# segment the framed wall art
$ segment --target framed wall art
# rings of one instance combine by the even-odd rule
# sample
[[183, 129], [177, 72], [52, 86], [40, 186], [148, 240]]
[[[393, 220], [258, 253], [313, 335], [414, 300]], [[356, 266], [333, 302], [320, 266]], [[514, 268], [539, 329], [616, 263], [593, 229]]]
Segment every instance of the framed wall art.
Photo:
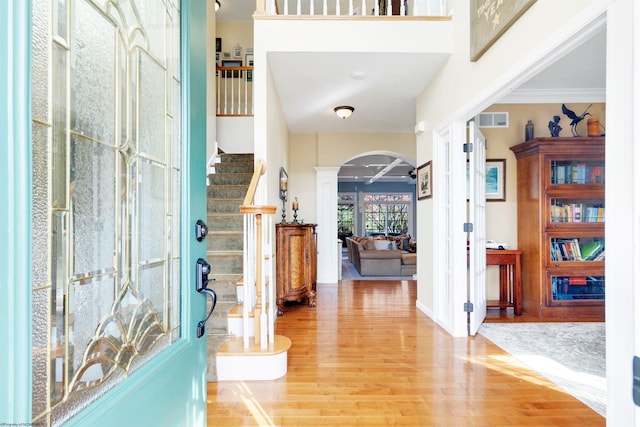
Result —
[[470, 58], [472, 62], [476, 61], [528, 10], [537, 0], [511, 0], [507, 1], [495, 0], [471, 0], [470, 15]]
[[[235, 78], [242, 77], [242, 71], [238, 70], [223, 70], [222, 75], [222, 77], [226, 78], [227, 77], [231, 77]], [[242, 61], [240, 60], [222, 60], [222, 67], [242, 67]]]
[[485, 197], [487, 202], [492, 201], [506, 201], [506, 159], [488, 159], [485, 161], [486, 177]]
[[416, 181], [417, 189], [416, 187], [417, 196], [418, 200], [420, 200], [432, 197], [432, 189], [433, 185], [432, 178], [432, 163], [433, 162], [429, 161], [418, 167], [416, 171]]

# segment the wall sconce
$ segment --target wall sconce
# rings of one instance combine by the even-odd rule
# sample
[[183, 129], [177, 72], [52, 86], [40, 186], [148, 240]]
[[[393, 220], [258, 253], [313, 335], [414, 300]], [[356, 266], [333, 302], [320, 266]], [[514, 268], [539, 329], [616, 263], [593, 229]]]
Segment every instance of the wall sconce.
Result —
[[339, 106], [334, 108], [334, 111], [339, 118], [344, 119], [350, 117], [354, 110], [354, 107], [350, 106]]

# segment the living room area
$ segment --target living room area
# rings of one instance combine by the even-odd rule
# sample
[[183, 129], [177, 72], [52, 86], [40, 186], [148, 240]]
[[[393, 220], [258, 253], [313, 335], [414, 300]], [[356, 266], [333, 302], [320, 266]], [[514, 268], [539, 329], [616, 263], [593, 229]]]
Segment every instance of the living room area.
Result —
[[416, 273], [415, 208], [416, 192], [415, 167], [412, 160], [395, 153], [369, 152], [358, 156], [342, 164], [338, 173], [338, 238], [340, 243], [341, 269], [340, 280], [363, 280], [379, 278], [412, 279]]

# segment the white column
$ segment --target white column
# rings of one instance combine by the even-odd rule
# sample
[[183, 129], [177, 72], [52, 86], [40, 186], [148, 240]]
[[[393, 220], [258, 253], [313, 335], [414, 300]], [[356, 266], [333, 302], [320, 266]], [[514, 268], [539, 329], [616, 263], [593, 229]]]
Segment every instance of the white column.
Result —
[[317, 279], [317, 283], [337, 283], [338, 279], [338, 271], [336, 263], [337, 253], [337, 247], [336, 243], [337, 235], [337, 175], [340, 167], [315, 167], [316, 175], [316, 179], [317, 211], [316, 215], [317, 221], [318, 244], [317, 269], [318, 274]]

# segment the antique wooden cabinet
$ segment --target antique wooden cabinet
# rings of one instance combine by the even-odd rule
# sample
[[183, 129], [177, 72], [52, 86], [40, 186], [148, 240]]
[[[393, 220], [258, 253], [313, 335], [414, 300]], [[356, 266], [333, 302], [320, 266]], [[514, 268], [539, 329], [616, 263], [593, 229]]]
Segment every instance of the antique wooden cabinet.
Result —
[[317, 245], [316, 224], [276, 224], [276, 301], [278, 308], [278, 315], [282, 315], [285, 301], [300, 301], [307, 298], [309, 307], [315, 307], [317, 271]]
[[522, 253], [523, 307], [526, 312], [542, 319], [604, 319], [605, 284], [604, 261], [605, 240], [604, 236], [605, 204], [605, 141], [602, 137], [535, 138], [534, 139], [511, 147], [517, 159], [518, 229], [518, 246]]

